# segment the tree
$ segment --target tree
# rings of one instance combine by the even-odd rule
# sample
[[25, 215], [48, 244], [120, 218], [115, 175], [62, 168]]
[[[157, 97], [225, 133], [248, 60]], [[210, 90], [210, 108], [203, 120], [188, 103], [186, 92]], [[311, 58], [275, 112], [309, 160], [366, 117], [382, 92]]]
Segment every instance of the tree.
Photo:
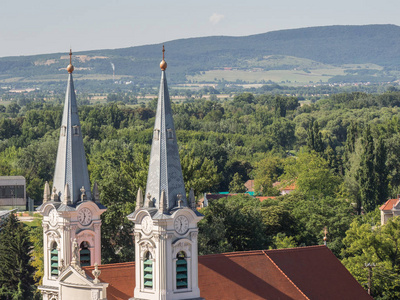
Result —
[[182, 150], [180, 153], [183, 176], [187, 193], [189, 192], [191, 188], [197, 193], [202, 193], [212, 191], [217, 187], [220, 181], [220, 176], [218, 172], [217, 167], [212, 160], [207, 157], [203, 158], [196, 156], [194, 150], [193, 150], [185, 154]]
[[239, 173], [235, 173], [229, 185], [229, 192], [234, 193], [242, 193], [246, 192], [246, 188], [244, 185], [244, 183], [242, 177]]
[[376, 177], [377, 185], [376, 183], [377, 189], [377, 205], [383, 204], [387, 200], [388, 196], [388, 176], [389, 172], [386, 164], [387, 160], [387, 149], [384, 142], [380, 136], [377, 143], [375, 153], [375, 169]]
[[212, 253], [212, 251], [240, 251], [262, 249], [266, 247], [266, 242], [267, 238], [265, 234], [265, 226], [263, 222], [263, 217], [260, 208], [259, 200], [248, 196], [235, 196], [217, 200], [210, 202], [208, 207], [204, 208], [201, 212], [205, 215], [199, 224], [199, 253], [204, 254]]
[[360, 168], [358, 174], [358, 180], [360, 188], [360, 195], [362, 202], [364, 210], [367, 212], [373, 211], [376, 207], [377, 201], [377, 184], [375, 168], [375, 163], [374, 144], [373, 139], [369, 125], [368, 124], [364, 132], [363, 139], [364, 152], [362, 154], [361, 159], [361, 163]]
[[287, 158], [284, 173], [280, 178], [288, 183], [295, 182], [297, 189], [308, 197], [334, 196], [338, 190], [340, 179], [330, 168], [326, 160], [325, 160], [314, 151], [310, 153], [304, 152], [305, 153], [300, 153], [296, 159], [292, 158]]
[[273, 183], [276, 182], [283, 172], [283, 160], [277, 156], [265, 155], [267, 156], [255, 164], [254, 175], [254, 187], [257, 192], [267, 196], [275, 196], [279, 195], [280, 191], [274, 187], [273, 188]]
[[33, 286], [35, 282], [33, 278], [34, 269], [30, 263], [31, 258], [30, 254], [32, 247], [27, 230], [25, 229], [23, 224], [19, 222], [15, 215], [11, 213], [2, 228], [0, 235], [0, 298], [5, 300], [12, 299], [32, 299], [34, 291]]
[[307, 134], [307, 145], [311, 151], [312, 150], [313, 150], [318, 153], [323, 153], [324, 151], [324, 145], [322, 141], [322, 135], [320, 131], [319, 130], [319, 125], [317, 121], [311, 121], [309, 125], [309, 128]]
[[380, 218], [379, 209], [376, 210], [364, 216], [358, 216], [351, 224], [343, 241], [345, 247], [342, 251], [343, 260], [342, 261], [345, 266], [366, 290], [368, 285], [368, 271], [365, 267], [366, 263], [374, 264], [372, 279], [371, 295], [376, 299], [400, 299], [400, 270], [399, 266], [400, 260], [400, 217], [391, 218], [386, 225], [380, 226]]
[[[32, 225], [30, 232], [30, 240], [33, 246], [32, 255], [33, 259], [31, 262], [32, 265], [36, 270], [34, 274], [34, 279], [37, 286], [42, 285], [42, 281], [44, 273], [44, 260], [43, 262], [44, 257], [43, 248], [43, 227], [41, 226], [42, 222], [42, 218], [34, 219], [35, 224]], [[35, 296], [40, 294], [39, 290], [36, 290]]]

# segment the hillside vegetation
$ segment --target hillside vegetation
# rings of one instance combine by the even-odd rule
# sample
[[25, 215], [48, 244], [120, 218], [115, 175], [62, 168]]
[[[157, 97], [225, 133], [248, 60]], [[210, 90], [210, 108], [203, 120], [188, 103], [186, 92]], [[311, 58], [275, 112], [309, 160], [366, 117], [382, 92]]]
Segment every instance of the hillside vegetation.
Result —
[[[273, 80], [285, 81], [294, 73], [304, 72], [304, 78], [292, 80], [303, 84], [310, 82], [348, 82], [367, 81], [378, 82], [395, 80], [399, 77], [400, 57], [400, 27], [393, 25], [366, 25], [364, 26], [328, 26], [276, 31], [241, 37], [220, 36], [184, 39], [166, 42], [166, 59], [169, 65], [168, 71], [171, 76], [170, 83], [184, 83], [190, 80], [208, 81], [206, 77], [201, 77], [202, 73], [217, 70], [231, 69], [248, 71], [256, 68], [260, 72], [267, 72], [273, 70], [287, 70], [289, 74], [268, 79], [268, 75], [248, 78], [239, 74], [231, 78], [231, 81], [241, 80], [253, 82]], [[75, 73], [83, 79], [92, 80], [112, 81], [112, 63], [115, 67], [116, 80], [125, 80], [157, 86], [159, 70], [158, 66], [161, 56], [161, 44], [156, 44], [119, 49], [87, 51], [74, 53]], [[66, 53], [0, 58], [0, 85], [14, 85], [41, 82], [45, 88], [62, 79], [58, 75], [64, 74], [69, 57]], [[307, 75], [313, 70], [321, 76], [307, 80]]]

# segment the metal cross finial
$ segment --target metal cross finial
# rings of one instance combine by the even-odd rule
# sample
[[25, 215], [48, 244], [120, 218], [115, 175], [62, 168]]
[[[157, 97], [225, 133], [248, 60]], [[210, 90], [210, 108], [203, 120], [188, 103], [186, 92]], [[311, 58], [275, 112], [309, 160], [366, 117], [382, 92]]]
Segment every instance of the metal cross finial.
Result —
[[72, 66], [72, 50], [70, 47], [69, 57], [70, 55], [70, 63]]
[[327, 236], [328, 230], [326, 226], [324, 228], [324, 236], [323, 241], [324, 239], [324, 244], [326, 247], [327, 243]]
[[163, 44], [163, 51], [162, 49], [163, 55], [163, 61], [164, 59], [164, 55], [165, 49]]

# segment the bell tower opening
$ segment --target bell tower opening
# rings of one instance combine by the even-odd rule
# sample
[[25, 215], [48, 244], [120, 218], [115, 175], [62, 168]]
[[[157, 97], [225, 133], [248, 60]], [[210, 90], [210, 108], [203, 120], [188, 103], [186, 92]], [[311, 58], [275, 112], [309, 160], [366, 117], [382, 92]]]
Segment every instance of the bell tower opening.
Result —
[[90, 266], [91, 264], [91, 253], [89, 247], [89, 243], [85, 241], [80, 244], [80, 263], [81, 267]]
[[59, 267], [58, 256], [57, 243], [53, 241], [52, 246], [50, 252], [50, 273], [52, 277], [55, 276], [55, 277], [59, 275], [58, 265]]
[[144, 288], [148, 289], [152, 289], [153, 287], [153, 263], [152, 256], [150, 252], [146, 252], [143, 263], [143, 270], [144, 278], [143, 283], [144, 281]]
[[179, 289], [183, 289], [188, 288], [188, 275], [187, 264], [186, 255], [184, 251], [180, 251], [177, 255], [176, 268], [176, 288]]

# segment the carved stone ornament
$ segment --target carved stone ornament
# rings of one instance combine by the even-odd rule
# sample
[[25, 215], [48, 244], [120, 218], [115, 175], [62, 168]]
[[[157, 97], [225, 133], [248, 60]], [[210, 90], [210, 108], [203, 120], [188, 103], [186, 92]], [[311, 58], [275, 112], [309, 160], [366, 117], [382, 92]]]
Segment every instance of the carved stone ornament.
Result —
[[191, 232], [191, 237], [192, 241], [196, 241], [198, 236], [198, 232]]
[[55, 243], [56, 241], [57, 245], [60, 245], [60, 235], [55, 231], [49, 231], [51, 232], [46, 232], [47, 235], [48, 247], [50, 249], [54, 241]]
[[94, 245], [94, 233], [88, 230], [85, 230], [81, 232], [77, 235], [78, 240], [78, 244], [79, 244], [84, 241], [89, 242], [90, 245]]
[[50, 300], [57, 300], [59, 299], [58, 294], [59, 293], [55, 292], [51, 291], [52, 292], [46, 291], [41, 292], [44, 294], [42, 295], [47, 295], [47, 298]]
[[71, 266], [79, 273], [83, 276], [86, 276], [84, 270], [81, 269], [80, 264], [78, 260], [78, 256], [79, 252], [78, 245], [76, 240], [75, 238], [72, 244], [72, 257]]
[[186, 253], [187, 257], [190, 257], [191, 247], [191, 246], [190, 242], [183, 240], [181, 240], [173, 244], [174, 249], [173, 254], [173, 258], [175, 258], [177, 254], [181, 251], [183, 251]]
[[146, 252], [150, 252], [153, 258], [155, 257], [155, 253], [153, 245], [152, 245], [148, 242], [144, 242], [146, 243], [141, 244], [141, 257], [145, 257], [144, 256]]
[[98, 283], [101, 281], [97, 278], [100, 276], [101, 272], [98, 268], [98, 264], [96, 263], [95, 262], [94, 267], [95, 267], [93, 271], [92, 272], [93, 276], [95, 277], [93, 281], [93, 283], [97, 284]]
[[98, 300], [99, 298], [99, 291], [97, 290], [92, 290], [91, 293], [91, 299], [94, 300]]
[[64, 263], [64, 259], [61, 259], [60, 264], [59, 268], [58, 266], [59, 272], [60, 275], [66, 268], [65, 264]]

